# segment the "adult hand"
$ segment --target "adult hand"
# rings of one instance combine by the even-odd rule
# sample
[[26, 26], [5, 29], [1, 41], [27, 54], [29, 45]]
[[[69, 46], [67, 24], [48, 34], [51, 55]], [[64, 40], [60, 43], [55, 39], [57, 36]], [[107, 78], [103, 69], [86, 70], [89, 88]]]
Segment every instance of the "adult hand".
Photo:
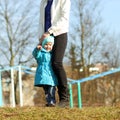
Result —
[[49, 36], [50, 36], [50, 33], [49, 32], [45, 32], [39, 40], [40, 41], [40, 45], [44, 39]]

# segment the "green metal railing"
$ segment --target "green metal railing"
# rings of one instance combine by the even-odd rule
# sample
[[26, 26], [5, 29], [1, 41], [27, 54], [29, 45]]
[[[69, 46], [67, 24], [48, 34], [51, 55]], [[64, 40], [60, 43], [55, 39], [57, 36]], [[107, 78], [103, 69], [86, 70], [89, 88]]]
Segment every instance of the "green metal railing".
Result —
[[120, 68], [115, 68], [117, 69], [110, 70], [106, 72], [102, 72], [102, 73], [91, 76], [77, 80], [75, 80], [68, 78], [69, 91], [70, 97], [70, 107], [73, 108], [74, 107], [73, 100], [73, 95], [72, 90], [73, 92], [72, 88], [72, 85], [75, 84], [77, 84], [77, 88], [78, 102], [78, 108], [82, 108], [82, 100], [81, 87], [81, 83], [88, 81], [93, 80], [97, 78], [98, 78], [108, 75], [118, 72], [120, 72]]
[[[82, 100], [81, 87], [81, 83], [88, 81], [93, 80], [97, 78], [98, 78], [111, 74], [118, 72], [120, 72], [120, 68], [117, 68], [117, 69], [106, 71], [108, 72], [105, 72], [98, 74], [88, 77], [77, 80], [75, 80], [68, 78], [68, 83], [70, 98], [70, 108], [73, 108], [74, 107], [73, 100], [74, 102], [73, 97], [73, 91], [72, 86], [73, 84], [77, 84], [77, 88], [78, 102], [78, 108], [82, 108]], [[0, 106], [3, 106], [2, 90], [2, 82], [1, 73], [4, 71], [10, 70], [11, 71], [11, 75], [12, 85], [14, 85], [13, 71], [14, 69], [19, 71], [19, 83], [20, 87], [19, 85], [20, 93], [20, 102], [21, 106], [23, 105], [22, 92], [22, 86], [21, 73], [22, 71], [27, 73], [29, 74], [33, 74], [34, 76], [34, 72], [31, 72], [31, 68], [24, 66], [15, 66], [13, 67], [9, 67], [2, 69], [0, 69]], [[12, 94], [14, 99], [14, 89], [12, 91], [13, 93]], [[13, 107], [15, 107], [15, 104], [13, 99]]]
[[[82, 103], [81, 90], [80, 82], [77, 83], [77, 88], [78, 102], [78, 108], [82, 108]], [[73, 100], [72, 86], [72, 84], [71, 83], [67, 84], [69, 85], [69, 89], [70, 99], [70, 108], [73, 108], [74, 107]]]
[[3, 102], [2, 87], [2, 72], [6, 71], [10, 71], [11, 75], [10, 81], [11, 79], [11, 84], [12, 98], [12, 107], [15, 107], [15, 93], [14, 90], [15, 92], [14, 87], [14, 70], [17, 70], [18, 72], [19, 87], [20, 102], [20, 106], [23, 106], [23, 102], [22, 91], [22, 74], [21, 73], [22, 71], [30, 74], [32, 74], [34, 73], [27, 70], [31, 70], [31, 68], [24, 66], [19, 66], [21, 65], [18, 66], [8, 67], [1, 69], [0, 70], [0, 106], [3, 106]]

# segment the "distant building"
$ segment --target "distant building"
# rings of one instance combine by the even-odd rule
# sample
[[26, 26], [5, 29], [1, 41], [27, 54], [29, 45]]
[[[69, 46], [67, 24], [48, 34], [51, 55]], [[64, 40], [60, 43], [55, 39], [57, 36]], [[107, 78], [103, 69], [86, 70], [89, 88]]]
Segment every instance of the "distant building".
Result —
[[[89, 67], [89, 72], [92, 73], [100, 73], [106, 71], [110, 69], [108, 65], [109, 64], [103, 63], [97, 63], [93, 65], [94, 66]], [[81, 67], [79, 71], [82, 72], [83, 72], [83, 69]]]
[[96, 64], [95, 64], [94, 68], [98, 68], [99, 69], [98, 72], [101, 72], [99, 73], [106, 71], [110, 69], [108, 65], [109, 64], [103, 63], [98, 63]]

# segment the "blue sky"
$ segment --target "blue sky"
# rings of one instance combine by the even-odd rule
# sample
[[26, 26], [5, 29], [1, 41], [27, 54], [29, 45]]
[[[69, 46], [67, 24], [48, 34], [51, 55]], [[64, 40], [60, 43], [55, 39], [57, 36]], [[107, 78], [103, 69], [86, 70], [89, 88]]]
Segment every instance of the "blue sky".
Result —
[[102, 11], [103, 23], [104, 24], [106, 28], [110, 29], [111, 32], [114, 32], [119, 34], [120, 32], [120, 0], [102, 0], [102, 7], [103, 5], [102, 9], [103, 7]]

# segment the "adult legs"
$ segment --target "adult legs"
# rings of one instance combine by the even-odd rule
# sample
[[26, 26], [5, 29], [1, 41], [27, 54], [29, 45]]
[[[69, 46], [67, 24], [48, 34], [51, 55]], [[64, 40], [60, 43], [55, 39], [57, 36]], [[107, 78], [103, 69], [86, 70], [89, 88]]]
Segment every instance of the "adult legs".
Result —
[[58, 90], [59, 100], [60, 102], [64, 101], [68, 102], [69, 101], [69, 97], [68, 93], [70, 92], [68, 92], [67, 79], [66, 75], [63, 65], [63, 59], [67, 43], [67, 33], [63, 33], [65, 34], [62, 34], [58, 36], [55, 37], [54, 45], [52, 53], [52, 63], [53, 69], [58, 79]]

